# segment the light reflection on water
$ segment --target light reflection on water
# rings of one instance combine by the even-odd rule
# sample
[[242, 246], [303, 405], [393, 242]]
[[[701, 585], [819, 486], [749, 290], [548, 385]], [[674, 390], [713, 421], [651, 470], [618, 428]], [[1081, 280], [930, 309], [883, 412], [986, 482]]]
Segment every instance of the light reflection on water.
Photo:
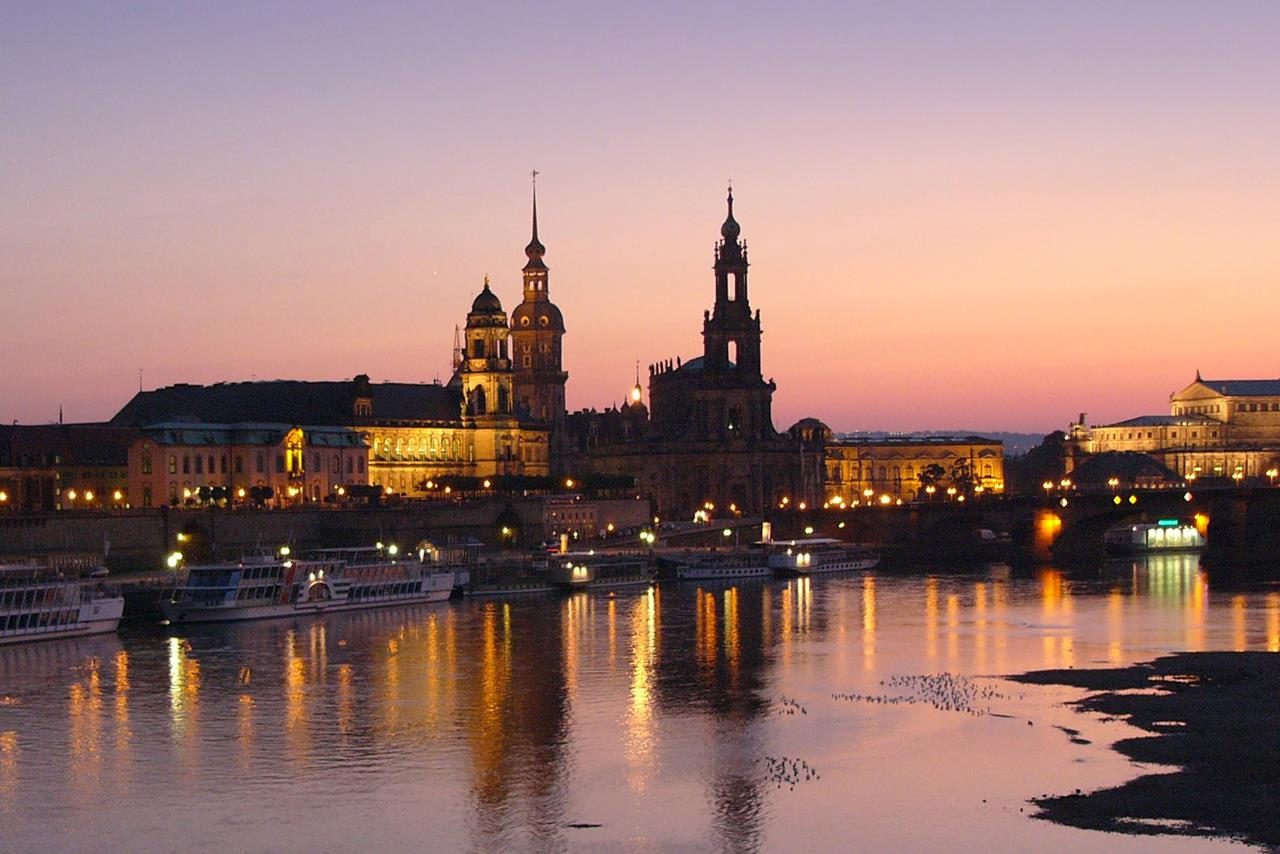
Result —
[[[1111, 565], [1085, 579], [1049, 569], [1024, 579], [1002, 570], [965, 577], [863, 575], [726, 585], [668, 586], [617, 594], [468, 602], [189, 630], [180, 635], [134, 628], [117, 637], [0, 648], [0, 808], [7, 848], [85, 850], [431, 848], [445, 850], [550, 850], [595, 846], [706, 850], [961, 849], [992, 845], [1040, 850], [1174, 848], [1217, 847], [1203, 840], [1106, 838], [1027, 819], [1027, 797], [1117, 783], [1136, 772], [1104, 744], [1132, 731], [1074, 714], [1059, 703], [1075, 693], [1001, 683], [991, 710], [1013, 716], [959, 715], [929, 705], [838, 701], [833, 693], [885, 694], [881, 681], [896, 675], [943, 673], [982, 676], [1041, 668], [1124, 664], [1176, 649], [1280, 649], [1280, 594], [1272, 590], [1216, 591], [1192, 556], [1167, 556], [1149, 563]], [[783, 786], [765, 774], [764, 758], [785, 756], [818, 768], [822, 778]], [[1081, 728], [1094, 745], [1071, 744], [1052, 724]]]

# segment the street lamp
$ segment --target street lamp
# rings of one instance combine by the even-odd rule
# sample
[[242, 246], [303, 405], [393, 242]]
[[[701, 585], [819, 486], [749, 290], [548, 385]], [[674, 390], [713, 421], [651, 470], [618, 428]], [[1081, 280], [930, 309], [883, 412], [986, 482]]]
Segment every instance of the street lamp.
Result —
[[1119, 478], [1113, 476], [1108, 479], [1107, 483], [1111, 488], [1114, 496], [1119, 483]]
[[1047, 495], [1052, 491], [1054, 487], [1054, 482], [1047, 480], [1042, 483], [1042, 487]]
[[[1266, 473], [1269, 479], [1271, 487], [1274, 487], [1274, 482], [1277, 475], [1280, 475], [1280, 469], [1273, 467], [1267, 470]], [[0, 493], [0, 502], [3, 502], [3, 493]]]
[[927, 500], [932, 501], [933, 496], [936, 492], [936, 487], [931, 484], [926, 486], [924, 490], [928, 496]]
[[946, 491], [951, 500], [955, 498], [957, 491], [956, 487], [952, 486], [948, 487]]

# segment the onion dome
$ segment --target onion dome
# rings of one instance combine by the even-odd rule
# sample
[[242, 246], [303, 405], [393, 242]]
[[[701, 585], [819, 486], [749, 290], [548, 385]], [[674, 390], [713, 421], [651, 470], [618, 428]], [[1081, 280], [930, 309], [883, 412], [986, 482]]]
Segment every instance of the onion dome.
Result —
[[728, 211], [727, 217], [721, 229], [722, 238], [728, 243], [736, 243], [741, 233], [741, 227], [734, 218], [733, 213], [733, 201], [732, 190], [730, 186], [728, 193], [727, 201]]

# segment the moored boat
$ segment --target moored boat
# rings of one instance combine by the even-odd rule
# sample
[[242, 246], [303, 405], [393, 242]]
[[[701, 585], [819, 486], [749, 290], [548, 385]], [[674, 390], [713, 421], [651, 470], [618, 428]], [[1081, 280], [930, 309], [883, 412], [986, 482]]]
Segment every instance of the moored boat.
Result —
[[833, 572], [861, 571], [873, 568], [878, 565], [880, 558], [876, 552], [865, 547], [830, 538], [810, 538], [772, 542], [769, 546], [768, 562], [771, 569], [779, 574], [802, 575]]
[[716, 550], [664, 555], [658, 560], [671, 576], [678, 580], [717, 580], [766, 577], [772, 573], [765, 552], [758, 549], [737, 549]]
[[1184, 523], [1177, 519], [1162, 519], [1154, 523], [1131, 524], [1111, 529], [1104, 534], [1104, 544], [1108, 553], [1125, 556], [1184, 551], [1197, 551], [1204, 548], [1206, 541], [1194, 524]]
[[170, 623], [189, 623], [249, 620], [397, 605], [443, 601], [449, 598], [455, 585], [454, 572], [439, 568], [418, 558], [397, 559], [393, 549], [325, 549], [297, 559], [269, 556], [248, 556], [236, 562], [189, 566], [181, 581], [159, 605]]
[[84, 583], [74, 578], [67, 578], [53, 570], [33, 564], [0, 565], [0, 644], [113, 632], [117, 629], [124, 607], [124, 598], [100, 582]]
[[557, 555], [550, 559], [547, 573], [550, 583], [564, 589], [607, 589], [630, 586], [646, 585], [652, 583], [654, 575], [649, 556], [590, 552], [592, 553], [569, 553]]

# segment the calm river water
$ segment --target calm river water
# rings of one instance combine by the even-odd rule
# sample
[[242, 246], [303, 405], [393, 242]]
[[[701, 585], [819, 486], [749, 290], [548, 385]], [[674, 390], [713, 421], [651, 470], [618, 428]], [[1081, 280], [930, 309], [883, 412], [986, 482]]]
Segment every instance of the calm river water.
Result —
[[[1280, 588], [1219, 591], [1191, 556], [1111, 565], [1086, 578], [1045, 570], [1025, 579], [997, 570], [964, 576], [862, 575], [714, 586], [685, 584], [609, 594], [475, 601], [194, 630], [127, 628], [117, 637], [0, 648], [0, 851], [330, 850], [542, 850], [729, 851], [945, 850], [1130, 851], [1226, 848], [1214, 841], [1105, 835], [1032, 820], [1028, 797], [1116, 784], [1141, 771], [1106, 745], [1136, 731], [1063, 707], [1078, 691], [1015, 685], [992, 676], [1038, 668], [1126, 664], [1176, 650], [1280, 649]], [[1059, 726], [1082, 731], [1075, 742]]]

